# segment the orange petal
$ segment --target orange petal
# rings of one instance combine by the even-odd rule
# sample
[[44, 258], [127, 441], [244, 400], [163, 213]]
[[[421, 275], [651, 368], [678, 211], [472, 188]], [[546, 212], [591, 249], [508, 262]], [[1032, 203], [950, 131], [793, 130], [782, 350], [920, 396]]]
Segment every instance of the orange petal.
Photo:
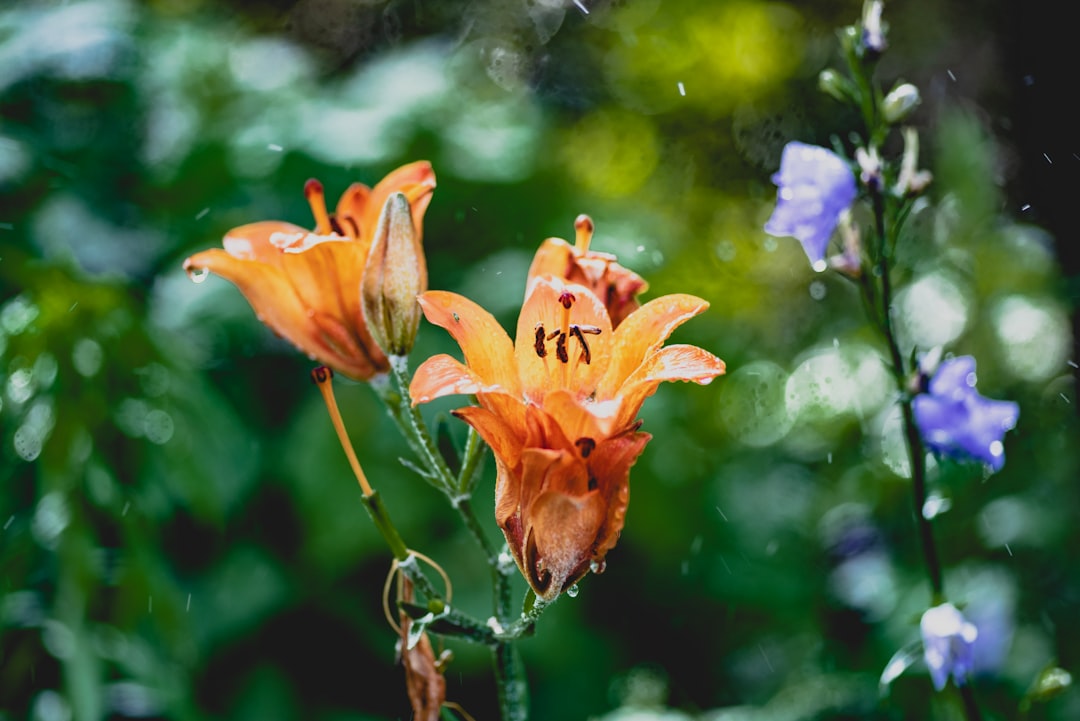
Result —
[[426, 403], [438, 398], [450, 395], [487, 393], [501, 391], [501, 387], [486, 385], [480, 377], [459, 361], [446, 354], [439, 354], [425, 360], [416, 370], [410, 385], [410, 394], [414, 404]]
[[375, 231], [375, 225], [363, 227], [366, 209], [369, 205], [369, 200], [372, 191], [367, 185], [358, 182], [350, 185], [340, 197], [335, 212], [334, 216], [342, 230], [350, 237], [355, 239], [372, 237]]
[[535, 277], [548, 275], [567, 280], [573, 268], [574, 260], [572, 248], [568, 242], [560, 238], [553, 238], [545, 239], [536, 252], [528, 272], [527, 281], [527, 287]]
[[[283, 244], [285, 238], [308, 235], [310, 231], [289, 223], [277, 221], [264, 221], [241, 226], [228, 231], [223, 240], [223, 246], [228, 253], [237, 259], [259, 261], [276, 267], [280, 265]], [[274, 243], [271, 238], [279, 242]]]
[[645, 399], [654, 393], [660, 383], [666, 381], [690, 381], [703, 385], [710, 383], [714, 378], [725, 373], [726, 365], [722, 360], [697, 346], [677, 344], [663, 348], [649, 356], [624, 383], [619, 392], [621, 403], [616, 428], [631, 424]]
[[369, 236], [373, 233], [383, 206], [390, 195], [395, 192], [400, 192], [406, 195], [412, 209], [413, 221], [418, 232], [422, 231], [424, 214], [430, 201], [432, 192], [436, 185], [435, 175], [430, 163], [426, 161], [417, 161], [397, 168], [377, 183], [366, 200], [360, 219], [365, 234]]
[[593, 559], [599, 561], [615, 544], [623, 527], [629, 499], [629, 472], [651, 437], [648, 433], [631, 432], [625, 433], [600, 443], [589, 458], [589, 468], [606, 508], [606, 521], [597, 539]]
[[280, 336], [286, 338], [306, 354], [353, 377], [365, 379], [365, 368], [340, 355], [324, 341], [321, 334], [310, 319], [308, 311], [281, 269], [269, 264], [253, 260], [241, 260], [222, 249], [212, 249], [193, 255], [185, 261], [184, 269], [206, 269], [234, 283], [252, 306], [258, 318]]
[[495, 318], [476, 303], [460, 295], [445, 291], [430, 291], [420, 295], [418, 299], [426, 317], [430, 322], [447, 330], [462, 349], [466, 364], [484, 386], [498, 386], [515, 398], [520, 398], [520, 383], [514, 363], [513, 347], [509, 337]]
[[469, 423], [492, 449], [495, 456], [509, 468], [516, 468], [519, 464], [524, 440], [518, 428], [504, 422], [500, 416], [484, 408], [475, 406], [468, 406], [454, 410], [454, 415]]
[[581, 449], [578, 443], [581, 439], [590, 439], [595, 443], [611, 435], [619, 406], [618, 402], [599, 403], [592, 401], [579, 401], [576, 393], [559, 389], [547, 394], [543, 400], [543, 409], [547, 415], [554, 419], [567, 439]]
[[597, 392], [597, 397], [605, 400], [614, 396], [626, 380], [642, 363], [648, 354], [661, 346], [675, 328], [708, 308], [708, 302], [694, 296], [683, 294], [671, 294], [652, 300], [629, 315], [615, 330], [613, 346], [610, 351], [612, 358]]
[[[581, 285], [567, 284], [556, 278], [541, 276], [531, 281], [518, 321], [514, 351], [525, 397], [534, 402], [541, 404], [544, 394], [559, 388], [572, 389], [582, 397], [591, 395], [608, 365], [612, 338], [612, 328], [604, 305], [591, 291]], [[561, 362], [556, 353], [557, 339], [547, 340], [547, 336], [562, 329], [567, 310], [560, 299], [568, 292], [573, 298], [567, 323], [596, 328], [601, 332], [583, 336], [590, 350], [591, 362], [586, 363], [584, 350], [578, 338], [567, 337], [566, 344], [568, 363]], [[543, 346], [544, 356], [538, 352], [539, 345]]]

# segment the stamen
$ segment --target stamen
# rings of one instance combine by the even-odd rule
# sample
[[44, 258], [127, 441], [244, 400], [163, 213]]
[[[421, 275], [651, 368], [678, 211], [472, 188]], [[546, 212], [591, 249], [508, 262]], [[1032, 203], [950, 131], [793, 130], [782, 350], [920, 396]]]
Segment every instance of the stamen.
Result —
[[576, 233], [575, 246], [583, 252], [587, 252], [590, 244], [591, 238], [594, 232], [594, 226], [593, 222], [589, 216], [585, 214], [580, 214], [575, 221], [575, 229]]
[[564, 364], [568, 363], [569, 359], [567, 345], [568, 334], [566, 333], [560, 332], [558, 338], [556, 346], [556, 354], [559, 360]]
[[311, 376], [322, 395], [340, 442], [364, 496], [369, 497], [374, 493], [359, 462], [345, 429], [332, 387], [333, 372], [329, 367], [319, 366], [313, 370]]
[[545, 357], [547, 353], [545, 343], [545, 331], [542, 323], [537, 323], [535, 331], [535, 340], [534, 347], [538, 357], [543, 358]]
[[[577, 325], [572, 325], [570, 328], [570, 334], [578, 339], [582, 349], [582, 353], [585, 364], [591, 364], [591, 352], [588, 345], [583, 336], [583, 330], [581, 326]], [[597, 333], [600, 331], [597, 328]]]
[[575, 441], [574, 445], [577, 446], [583, 458], [587, 458], [595, 448], [597, 444], [594, 439], [587, 437], [582, 437]]
[[321, 235], [328, 235], [331, 231], [331, 222], [327, 212], [323, 186], [317, 179], [310, 179], [305, 183], [304, 192], [306, 197], [310, 205], [316, 224], [315, 233]]
[[332, 214], [329, 218], [329, 222], [332, 229], [337, 235], [344, 236], [346, 235], [341, 226], [335, 217]]

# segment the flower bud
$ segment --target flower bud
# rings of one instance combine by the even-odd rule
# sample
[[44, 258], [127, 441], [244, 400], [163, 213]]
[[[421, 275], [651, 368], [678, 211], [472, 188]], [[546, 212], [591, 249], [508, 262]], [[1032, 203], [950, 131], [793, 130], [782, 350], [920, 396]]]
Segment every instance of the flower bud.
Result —
[[833, 69], [829, 68], [822, 71], [819, 76], [818, 80], [819, 88], [825, 93], [837, 100], [843, 102], [848, 102], [853, 101], [856, 96], [855, 88], [849, 80]]
[[886, 29], [881, 19], [883, 4], [880, 0], [873, 0], [864, 6], [864, 14], [862, 20], [861, 43], [865, 56], [875, 59], [883, 53], [887, 46], [885, 35]]
[[393, 193], [387, 200], [382, 209], [367, 260], [361, 286], [363, 313], [370, 332], [382, 350], [389, 355], [403, 356], [408, 354], [413, 345], [421, 313], [416, 297], [427, 289], [427, 272], [420, 234], [414, 225], [408, 200], [403, 193]]
[[917, 87], [909, 83], [903, 83], [893, 88], [883, 100], [881, 108], [884, 119], [890, 124], [895, 124], [907, 119], [921, 101], [920, 94]]

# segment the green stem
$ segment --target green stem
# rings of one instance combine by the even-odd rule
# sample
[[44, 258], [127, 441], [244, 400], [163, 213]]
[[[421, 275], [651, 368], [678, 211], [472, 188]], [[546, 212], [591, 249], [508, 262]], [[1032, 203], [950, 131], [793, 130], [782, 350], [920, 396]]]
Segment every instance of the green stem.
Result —
[[408, 368], [408, 359], [404, 356], [392, 356], [390, 360], [391, 372], [394, 377], [401, 399], [399, 409], [406, 419], [403, 424], [407, 437], [411, 437], [416, 444], [410, 443], [417, 452], [429, 471], [437, 477], [447, 493], [451, 493], [455, 487], [455, 477], [437, 449], [420, 411], [412, 402], [409, 392], [410, 378]]
[[486, 446], [474, 428], [469, 426], [462, 465], [458, 478], [457, 488], [460, 492], [471, 496], [473, 490], [479, 477], [479, 471]]
[[[910, 397], [904, 394], [901, 403], [903, 420], [912, 478], [914, 512], [922, 549], [935, 604], [943, 600], [943, 584], [941, 568], [930, 522], [922, 512], [926, 499], [926, 453], [915, 421]], [[873, 190], [872, 197], [876, 227], [879, 243], [879, 259], [881, 270], [881, 328], [889, 348], [894, 376], [902, 394], [906, 384], [904, 363], [894, 331], [891, 315], [892, 296], [884, 199], [880, 190]]]
[[528, 690], [521, 658], [516, 646], [510, 642], [500, 642], [493, 647], [493, 657], [501, 716], [502, 721], [528, 721]]

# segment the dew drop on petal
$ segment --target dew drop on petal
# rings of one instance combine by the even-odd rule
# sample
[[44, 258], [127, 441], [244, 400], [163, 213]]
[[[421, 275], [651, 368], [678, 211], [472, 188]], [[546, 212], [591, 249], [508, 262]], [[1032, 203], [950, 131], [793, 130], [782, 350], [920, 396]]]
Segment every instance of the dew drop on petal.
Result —
[[565, 590], [568, 597], [574, 598], [578, 596], [579, 592], [579, 588], [577, 584], [574, 584]]
[[201, 283], [205, 281], [209, 274], [208, 268], [198, 268], [194, 267], [187, 270], [188, 277], [195, 283]]
[[590, 563], [590, 571], [595, 574], [602, 574], [606, 569], [606, 559], [602, 559], [598, 560], [592, 560]]
[[992, 457], [1000, 457], [1003, 453], [1003, 444], [1000, 440], [995, 440], [990, 443], [989, 447], [989, 451]]

